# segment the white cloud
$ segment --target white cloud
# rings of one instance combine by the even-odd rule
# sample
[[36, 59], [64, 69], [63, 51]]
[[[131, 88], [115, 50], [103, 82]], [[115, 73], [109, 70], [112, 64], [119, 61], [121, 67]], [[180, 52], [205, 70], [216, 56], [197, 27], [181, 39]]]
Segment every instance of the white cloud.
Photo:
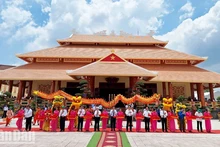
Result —
[[180, 8], [179, 12], [185, 13], [183, 14], [178, 18], [181, 20], [181, 21], [188, 18], [191, 18], [194, 12], [195, 8], [196, 7], [192, 7], [192, 3], [188, 1], [187, 3]]
[[[33, 22], [28, 24], [17, 31], [14, 38], [25, 40], [26, 38], [30, 37], [32, 41], [28, 42], [26, 47], [27, 51], [41, 49], [45, 47], [50, 47], [56, 44], [56, 39], [60, 39], [68, 37], [71, 33], [74, 28], [79, 32], [84, 33], [92, 33], [103, 30], [108, 30], [109, 33], [112, 29], [119, 33], [121, 29], [126, 32], [136, 34], [137, 31], [144, 35], [152, 29], [156, 31], [163, 25], [162, 17], [168, 13], [168, 6], [165, 0], [122, 0], [118, 1], [106, 0], [93, 0], [89, 3], [84, 0], [76, 0], [72, 1], [66, 0], [52, 0], [50, 7], [51, 11], [49, 20], [45, 26], [36, 26]], [[39, 4], [46, 5], [44, 0], [36, 0]], [[49, 9], [44, 11], [50, 11]]]
[[209, 12], [202, 16], [194, 20], [188, 19], [184, 20], [178, 27], [173, 30], [172, 31], [160, 36], [156, 36], [156, 38], [163, 40], [169, 40], [169, 43], [167, 47], [170, 48], [180, 51], [197, 55], [202, 56], [207, 56], [210, 58], [202, 64], [200, 66], [204, 67], [208, 69], [220, 72], [220, 67], [213, 65], [214, 63], [218, 64], [219, 62], [219, 56], [220, 52], [219, 48], [220, 44], [219, 40], [220, 36], [220, 1], [218, 1], [209, 11]]
[[51, 11], [51, 9], [50, 4], [48, 0], [35, 0], [35, 2], [41, 5], [41, 11], [44, 13], [50, 13]]
[[0, 28], [1, 34], [0, 36], [4, 36], [5, 37], [11, 35], [11, 33], [17, 29], [18, 28], [23, 26], [32, 20], [32, 15], [29, 11], [25, 10], [21, 7], [19, 6], [23, 4], [23, 1], [21, 0], [17, 0], [19, 1], [8, 1], [6, 2], [7, 4], [5, 9], [4, 9], [0, 12], [0, 16], [2, 20], [2, 23], [0, 23]]
[[6, 4], [8, 5], [12, 5], [16, 6], [23, 5], [24, 4], [24, 0], [6, 0]]

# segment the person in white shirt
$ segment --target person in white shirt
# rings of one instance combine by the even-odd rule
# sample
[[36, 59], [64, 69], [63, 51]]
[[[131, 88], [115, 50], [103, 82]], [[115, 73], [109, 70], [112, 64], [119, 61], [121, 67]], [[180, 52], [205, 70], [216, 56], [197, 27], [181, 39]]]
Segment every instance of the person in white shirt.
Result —
[[6, 118], [6, 114], [8, 110], [8, 106], [6, 104], [3, 108], [3, 114], [2, 118]]
[[98, 106], [98, 107], [101, 112], [102, 112], [102, 110], [103, 108], [101, 104]]
[[144, 110], [143, 114], [144, 118], [145, 126], [145, 130], [146, 132], [150, 132], [150, 118], [151, 112], [150, 112], [148, 107], [147, 106]]
[[64, 132], [65, 130], [65, 122], [67, 114], [67, 109], [66, 111], [65, 106], [62, 106], [59, 114], [60, 120], [60, 132]]
[[168, 132], [167, 129], [167, 118], [168, 114], [166, 110], [163, 109], [163, 106], [160, 111], [161, 120], [162, 124], [162, 129], [163, 133], [164, 131]]
[[83, 106], [81, 106], [80, 109], [79, 108], [77, 115], [78, 113], [78, 127], [77, 131], [81, 130], [82, 132], [83, 122], [84, 116], [85, 114], [85, 110]]
[[195, 113], [195, 115], [197, 118], [196, 117], [197, 123], [197, 130], [199, 133], [199, 128], [202, 133], [203, 131], [202, 124], [202, 120], [203, 114], [201, 109], [197, 109], [199, 110]]
[[130, 105], [129, 107], [128, 105], [128, 108], [125, 112], [125, 113], [127, 117], [126, 131], [128, 131], [128, 124], [130, 127], [130, 131], [132, 131], [132, 120], [133, 112]]
[[27, 131], [31, 131], [32, 119], [32, 114], [33, 116], [32, 110], [29, 105], [27, 105], [25, 111], [24, 115], [26, 120], [26, 126], [25, 130]]
[[96, 107], [96, 110], [94, 112], [95, 126], [94, 124], [94, 131], [98, 130], [99, 131], [100, 131], [99, 126], [100, 120], [101, 110], [100, 112], [99, 107]]
[[116, 112], [115, 107], [114, 107], [110, 110], [111, 122], [111, 131], [115, 131], [115, 125], [116, 121], [117, 111]]

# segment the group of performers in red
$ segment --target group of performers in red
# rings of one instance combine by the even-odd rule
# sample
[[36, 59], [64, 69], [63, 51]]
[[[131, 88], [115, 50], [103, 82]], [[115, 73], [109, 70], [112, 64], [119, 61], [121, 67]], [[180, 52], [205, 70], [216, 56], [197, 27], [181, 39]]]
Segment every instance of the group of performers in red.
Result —
[[[205, 124], [206, 132], [211, 132], [211, 115], [207, 108], [203, 115], [200, 109], [193, 116], [189, 109], [186, 113], [183, 109], [178, 112], [177, 115], [171, 111], [167, 111], [162, 108], [159, 112], [154, 108], [150, 111], [147, 106], [144, 110], [138, 110], [137, 112], [129, 106], [126, 108], [125, 113], [120, 109], [117, 111], [114, 106], [108, 113], [107, 109], [99, 110], [99, 107], [92, 108], [86, 109], [82, 106], [76, 111], [73, 107], [68, 113], [63, 105], [60, 110], [57, 108], [53, 111], [49, 108], [45, 110], [44, 108], [40, 109], [38, 108], [34, 116], [33, 124], [39, 124], [39, 128], [40, 130], [56, 132], [59, 127], [61, 132], [65, 131], [65, 121], [67, 120], [69, 121], [68, 130], [73, 132], [77, 127], [77, 131], [83, 131], [83, 123], [85, 119], [84, 128], [85, 131], [90, 131], [91, 122], [94, 118], [94, 131], [100, 131], [100, 120], [102, 125], [101, 124], [102, 131], [106, 131], [108, 122], [110, 120], [111, 131], [116, 131], [114, 130], [122, 131], [122, 126], [123, 128], [122, 122], [126, 117], [127, 122], [126, 127], [126, 131], [132, 131], [133, 123], [132, 123], [134, 118], [136, 121], [136, 130], [134, 131], [141, 132], [141, 122], [144, 121], [145, 127], [146, 132], [157, 132], [157, 124], [159, 120], [161, 120], [162, 126], [162, 132], [168, 132], [168, 128], [171, 133], [176, 131], [175, 119], [179, 120], [178, 121], [180, 132], [185, 132], [185, 128], [188, 132], [192, 132], [193, 129], [192, 120], [196, 118], [197, 124], [197, 130], [203, 132], [202, 125], [202, 119], [205, 119]], [[6, 115], [7, 115], [6, 122], [6, 126], [9, 124], [12, 118], [18, 118], [16, 123], [18, 130], [22, 131], [22, 123], [24, 116], [25, 111], [21, 108], [14, 117], [13, 111], [9, 109]]]

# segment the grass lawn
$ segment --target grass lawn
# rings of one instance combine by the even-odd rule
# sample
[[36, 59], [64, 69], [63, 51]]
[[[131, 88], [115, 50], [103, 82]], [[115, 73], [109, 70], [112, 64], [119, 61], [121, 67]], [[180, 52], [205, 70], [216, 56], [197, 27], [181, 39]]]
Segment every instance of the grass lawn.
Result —
[[96, 147], [97, 146], [100, 139], [102, 133], [100, 132], [95, 132], [88, 144], [87, 147]]
[[121, 138], [122, 139], [122, 143], [123, 147], [131, 147], [131, 146], [129, 142], [125, 132], [120, 132]]

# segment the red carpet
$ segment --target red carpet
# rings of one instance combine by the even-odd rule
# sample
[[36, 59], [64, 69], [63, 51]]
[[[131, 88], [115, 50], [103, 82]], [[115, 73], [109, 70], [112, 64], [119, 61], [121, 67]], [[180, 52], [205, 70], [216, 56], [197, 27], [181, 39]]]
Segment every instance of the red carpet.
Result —
[[7, 123], [5, 122], [0, 122], [0, 125], [5, 125]]
[[[9, 126], [10, 127], [2, 127], [1, 126], [0, 131], [17, 131], [17, 128], [14, 128], [13, 126], [13, 128]], [[211, 133], [207, 133], [208, 134], [220, 134], [220, 130], [212, 130], [212, 131]], [[40, 128], [32, 128], [32, 131], [37, 132], [45, 132], [41, 130], [38, 129]], [[162, 130], [161, 129], [157, 129], [156, 133], [162, 133]], [[175, 131], [177, 132], [169, 132], [168, 130], [168, 133], [182, 133], [178, 130]], [[106, 128], [108, 129], [104, 132], [113, 132], [109, 129], [111, 128]], [[197, 130], [193, 130], [192, 133], [196, 133], [200, 133], [202, 132], [197, 132]], [[140, 132], [144, 133], [146, 131], [143, 129], [142, 128]], [[92, 128], [90, 128], [90, 132], [92, 132], [95, 130]], [[124, 127], [122, 131], [125, 132], [126, 132], [126, 130]], [[135, 128], [133, 128], [133, 132], [136, 132]], [[68, 129], [65, 129], [66, 132], [69, 132]], [[57, 129], [57, 133], [58, 132], [61, 130]], [[203, 133], [206, 133], [206, 132], [205, 129]], [[74, 131], [75, 133], [77, 129], [75, 129]], [[190, 134], [192, 134], [188, 132], [187, 132], [185, 132]], [[99, 130], [102, 132], [102, 129]], [[149, 132], [152, 133], [154, 132]], [[116, 132], [118, 132], [117, 130]]]
[[98, 147], [109, 146], [121, 147], [122, 145], [121, 137], [119, 132], [103, 132], [99, 141], [98, 145], [97, 145]]

